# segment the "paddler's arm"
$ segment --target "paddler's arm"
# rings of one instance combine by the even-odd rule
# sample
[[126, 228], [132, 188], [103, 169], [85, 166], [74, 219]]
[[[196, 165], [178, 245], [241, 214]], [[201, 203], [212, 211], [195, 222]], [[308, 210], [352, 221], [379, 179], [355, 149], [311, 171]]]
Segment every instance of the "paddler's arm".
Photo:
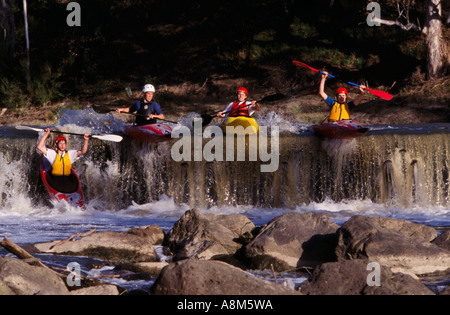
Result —
[[320, 84], [319, 90], [319, 94], [325, 101], [328, 97], [324, 90], [325, 86], [325, 81], [327, 77], [328, 73], [329, 72], [323, 71], [322, 78]]
[[130, 112], [130, 108], [116, 108], [116, 110], [114, 110], [118, 113], [125, 112], [128, 112], [126, 113]]
[[[229, 115], [229, 111], [230, 112], [232, 108], [233, 102], [231, 102], [226, 108], [226, 109], [217, 113], [217, 117], [224, 118], [227, 114], [228, 113]], [[224, 112], [227, 112], [225, 115]]]
[[361, 94], [353, 101], [355, 106], [359, 105], [359, 103], [363, 100], [364, 96], [365, 90], [366, 87], [364, 85], [360, 85], [359, 89]]
[[46, 140], [48, 137], [50, 133], [50, 128], [49, 130], [48, 128], [44, 130], [44, 134], [42, 138], [40, 140], [37, 146], [37, 149], [44, 155], [48, 154], [47, 153], [47, 150], [45, 144]]
[[88, 134], [84, 134], [84, 142], [83, 146], [81, 150], [77, 151], [77, 157], [81, 157], [79, 156], [86, 154], [88, 149], [88, 144], [90, 135]]
[[165, 117], [161, 109], [159, 104], [156, 102], [152, 101], [151, 104], [151, 112], [155, 114], [150, 114], [148, 117], [149, 121], [151, 119], [165, 119]]
[[148, 118], [149, 119], [155, 119], [153, 118], [159, 119], [163, 119], [164, 121], [165, 117], [164, 114], [155, 115], [151, 114], [150, 114]]

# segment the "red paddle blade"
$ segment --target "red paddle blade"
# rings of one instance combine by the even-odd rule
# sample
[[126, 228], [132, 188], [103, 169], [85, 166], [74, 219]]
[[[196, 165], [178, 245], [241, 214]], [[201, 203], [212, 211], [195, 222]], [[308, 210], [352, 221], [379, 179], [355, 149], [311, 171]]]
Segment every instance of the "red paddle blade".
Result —
[[304, 63], [294, 60], [292, 62], [294, 65], [306, 68], [316, 72], [318, 72], [320, 71], [316, 69], [311, 67]]
[[[386, 100], [390, 100], [394, 97], [392, 95], [386, 92], [379, 90], [374, 90], [366, 88], [367, 91], [374, 95], [384, 99]], [[307, 65], [307, 64], [294, 60], [292, 62], [294, 65], [306, 68], [316, 72], [320, 72], [320, 71]], [[358, 86], [358, 85], [347, 82], [353, 85]], [[332, 76], [328, 74], [328, 76], [333, 77], [335, 76]]]
[[384, 91], [380, 90], [374, 90], [366, 88], [367, 91], [374, 95], [384, 99], [386, 100], [390, 100], [394, 97], [392, 95]]

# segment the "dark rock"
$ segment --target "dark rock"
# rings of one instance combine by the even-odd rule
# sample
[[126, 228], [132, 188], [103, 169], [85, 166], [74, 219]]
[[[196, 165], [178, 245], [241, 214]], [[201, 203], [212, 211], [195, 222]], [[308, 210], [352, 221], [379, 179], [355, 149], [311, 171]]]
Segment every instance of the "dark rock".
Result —
[[434, 293], [421, 283], [409, 275], [398, 273], [392, 273], [390, 269], [380, 265], [379, 280], [378, 286], [373, 280], [372, 273], [374, 269], [368, 267], [369, 261], [365, 260], [356, 259], [347, 261], [326, 263], [316, 267], [311, 277], [311, 279], [305, 282], [300, 286], [300, 290], [303, 294], [314, 295], [433, 295]]
[[335, 233], [338, 228], [327, 216], [316, 213], [287, 213], [274, 219], [267, 224], [256, 237], [253, 241], [248, 244], [245, 251], [245, 255], [252, 260], [251, 266], [255, 269], [263, 269], [270, 268], [271, 263], [278, 271], [300, 267], [312, 267], [323, 262], [333, 261], [337, 260], [334, 253], [337, 239]]
[[152, 287], [149, 294], [162, 295], [277, 295], [282, 294], [286, 295], [299, 294], [298, 292], [278, 284], [261, 279], [251, 275], [237, 268], [220, 261], [208, 261], [191, 258], [186, 260], [175, 262], [164, 268]]
[[426, 274], [436, 272], [441, 272], [449, 268], [450, 264], [450, 252], [430, 243], [436, 236], [436, 232], [433, 228], [423, 225], [413, 223], [408, 221], [388, 218], [354, 216], [342, 225], [338, 232], [338, 245], [336, 249], [336, 255], [339, 260], [356, 259], [367, 259], [371, 261], [377, 262], [385, 267], [389, 267], [394, 271], [398, 271], [410, 274]]
[[242, 215], [214, 215], [212, 214], [206, 215], [197, 210], [189, 210], [176, 222], [169, 234], [168, 241], [169, 246], [175, 254], [174, 260], [184, 259], [191, 257], [196, 257], [200, 259], [212, 259], [233, 255], [243, 246], [239, 241], [240, 236], [251, 231], [255, 226], [248, 218]]
[[432, 243], [442, 248], [450, 251], [450, 230], [448, 231], [447, 231], [438, 236], [437, 238], [432, 241]]

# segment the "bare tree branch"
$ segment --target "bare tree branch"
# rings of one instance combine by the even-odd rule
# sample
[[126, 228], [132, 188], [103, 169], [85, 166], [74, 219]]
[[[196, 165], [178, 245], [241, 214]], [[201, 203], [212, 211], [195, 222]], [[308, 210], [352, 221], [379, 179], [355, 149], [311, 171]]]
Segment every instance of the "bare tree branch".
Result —
[[408, 22], [407, 24], [404, 24], [397, 20], [393, 21], [394, 20], [389, 20], [378, 18], [374, 16], [373, 16], [371, 20], [372, 22], [390, 26], [397, 26], [399, 27], [403, 30], [409, 31], [412, 30], [421, 32], [424, 30], [417, 25], [413, 23]]

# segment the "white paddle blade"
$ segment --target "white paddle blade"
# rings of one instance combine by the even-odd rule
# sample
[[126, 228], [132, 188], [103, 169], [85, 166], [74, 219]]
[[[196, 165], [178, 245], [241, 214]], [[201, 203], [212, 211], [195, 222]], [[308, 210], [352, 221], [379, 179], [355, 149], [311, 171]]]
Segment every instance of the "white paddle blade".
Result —
[[18, 125], [14, 127], [18, 130], [26, 130], [39, 132], [44, 131], [44, 129], [31, 127], [27, 126]]
[[117, 135], [107, 134], [109, 135], [93, 135], [90, 137], [105, 141], [120, 142], [124, 139], [122, 138], [124, 137]]

